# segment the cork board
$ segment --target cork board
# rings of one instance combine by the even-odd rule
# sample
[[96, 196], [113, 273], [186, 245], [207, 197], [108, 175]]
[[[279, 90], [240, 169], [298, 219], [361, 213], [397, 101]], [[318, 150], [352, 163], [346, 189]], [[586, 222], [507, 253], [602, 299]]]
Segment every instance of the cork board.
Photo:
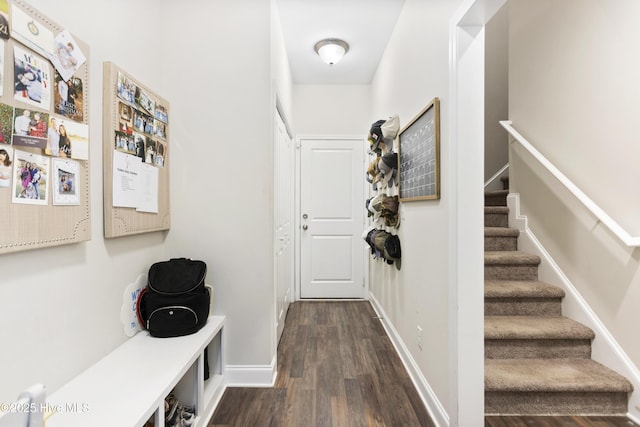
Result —
[[[90, 240], [89, 127], [89, 47], [62, 26], [21, 0], [2, 1], [0, 7], [0, 50], [3, 54], [0, 68], [2, 87], [0, 98], [0, 152], [9, 159], [9, 165], [4, 160], [0, 165], [0, 254], [74, 243]], [[20, 116], [20, 126], [16, 120]]]
[[111, 238], [170, 229], [169, 167], [169, 102], [160, 96], [124, 70], [111, 62], [104, 62], [104, 71], [103, 171], [104, 179], [104, 237]]

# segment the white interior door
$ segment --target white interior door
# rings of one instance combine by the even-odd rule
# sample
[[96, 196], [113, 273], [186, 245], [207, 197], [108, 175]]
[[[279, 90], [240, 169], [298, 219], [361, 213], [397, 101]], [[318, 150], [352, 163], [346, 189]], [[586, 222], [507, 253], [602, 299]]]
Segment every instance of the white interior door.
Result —
[[363, 253], [364, 242], [361, 236], [364, 225], [364, 208], [363, 181], [365, 177], [363, 165], [364, 141], [360, 139], [302, 139], [300, 143], [301, 147], [300, 226], [301, 224], [300, 253], [301, 298], [364, 298]]
[[295, 156], [294, 145], [279, 114], [276, 112], [275, 125], [275, 154], [274, 183], [274, 224], [275, 228], [274, 239], [274, 269], [276, 321], [276, 340], [279, 341], [284, 327], [286, 315], [290, 303], [293, 299], [295, 258], [293, 239], [294, 233], [294, 196]]

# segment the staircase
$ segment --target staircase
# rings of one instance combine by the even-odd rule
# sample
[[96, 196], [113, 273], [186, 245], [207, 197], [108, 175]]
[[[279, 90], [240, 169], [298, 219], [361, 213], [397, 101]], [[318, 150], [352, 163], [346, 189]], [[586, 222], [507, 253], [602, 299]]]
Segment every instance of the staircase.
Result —
[[628, 395], [634, 388], [625, 378], [591, 359], [591, 340], [596, 336], [591, 329], [562, 315], [561, 302], [565, 294], [561, 288], [538, 280], [538, 266], [541, 261], [538, 256], [518, 251], [517, 242], [519, 231], [508, 227], [507, 190], [485, 193], [485, 411], [487, 415], [525, 414], [530, 415], [598, 415], [627, 414]]

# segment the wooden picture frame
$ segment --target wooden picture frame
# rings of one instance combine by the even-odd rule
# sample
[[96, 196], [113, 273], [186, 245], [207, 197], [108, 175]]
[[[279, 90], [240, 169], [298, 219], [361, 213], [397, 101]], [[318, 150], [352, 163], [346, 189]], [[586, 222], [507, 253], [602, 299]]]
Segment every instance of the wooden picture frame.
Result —
[[[61, 98], [60, 84], [64, 81], [51, 59], [31, 45], [25, 44], [12, 37], [0, 43], [4, 61], [1, 65], [1, 78], [4, 89], [0, 96], [0, 132], [5, 143], [0, 143], [0, 150], [11, 159], [11, 165], [3, 164], [12, 178], [0, 175], [5, 182], [0, 188], [0, 206], [3, 227], [0, 233], [0, 254], [4, 254], [91, 241], [89, 128], [90, 107], [90, 48], [86, 43], [69, 33], [75, 46], [75, 52], [84, 56], [85, 60], [67, 80], [67, 101]], [[49, 124], [54, 117], [59, 125], [64, 125], [71, 142], [64, 156], [53, 153], [40, 144], [15, 144], [13, 113], [26, 111], [45, 119]], [[25, 19], [32, 33], [51, 33], [55, 38], [64, 32], [66, 27], [56, 22], [23, 0], [9, 1], [9, 16], [14, 17], [16, 13]], [[16, 83], [20, 63], [25, 61], [40, 70], [43, 83], [41, 97], [35, 98], [19, 96]], [[25, 205], [20, 192], [20, 171], [15, 169], [30, 159], [42, 169], [36, 200]], [[62, 169], [54, 169], [54, 162], [65, 161], [72, 169], [63, 173], [69, 180], [64, 191], [59, 181]], [[30, 138], [26, 141], [44, 140], [48, 138]], [[62, 203], [55, 197], [63, 196]], [[74, 87], [72, 97], [70, 85]]]
[[[137, 234], [170, 230], [169, 162], [170, 157], [169, 116], [169, 102], [112, 62], [104, 62], [103, 125], [104, 225], [104, 238], [114, 238]], [[114, 166], [116, 156], [142, 157], [141, 164], [157, 170], [157, 212], [146, 211], [130, 206], [124, 206], [114, 201]]]
[[398, 152], [399, 198], [400, 202], [440, 199], [440, 112], [439, 99], [436, 97], [407, 124], [400, 131], [398, 137]]

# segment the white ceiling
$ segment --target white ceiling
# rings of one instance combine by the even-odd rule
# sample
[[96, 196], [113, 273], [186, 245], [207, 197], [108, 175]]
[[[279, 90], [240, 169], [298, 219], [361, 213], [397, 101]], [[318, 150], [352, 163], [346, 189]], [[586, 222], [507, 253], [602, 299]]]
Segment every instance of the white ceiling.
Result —
[[[309, 84], [370, 84], [393, 30], [405, 0], [277, 0], [286, 47], [294, 83]], [[330, 66], [321, 61], [314, 50], [315, 43], [324, 38], [338, 38], [347, 42], [350, 47], [344, 58], [337, 64]]]

